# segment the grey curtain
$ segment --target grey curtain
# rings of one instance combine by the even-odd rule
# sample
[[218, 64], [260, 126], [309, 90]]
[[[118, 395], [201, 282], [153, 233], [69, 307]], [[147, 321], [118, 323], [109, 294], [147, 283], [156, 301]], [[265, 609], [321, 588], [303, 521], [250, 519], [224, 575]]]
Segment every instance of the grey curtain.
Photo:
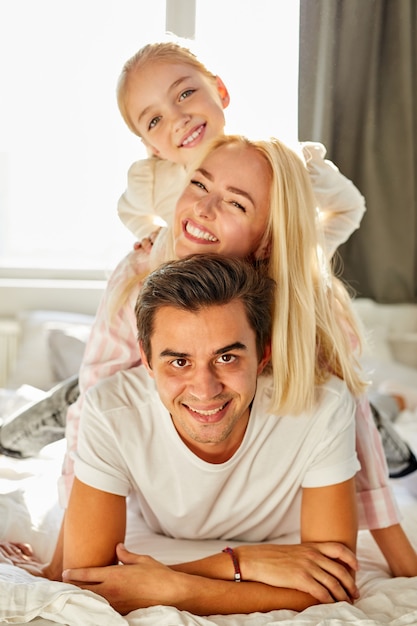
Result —
[[300, 0], [300, 11], [299, 139], [321, 141], [327, 148], [329, 157], [355, 184], [366, 198], [367, 211], [360, 228], [339, 250], [342, 261], [337, 263], [340, 275], [354, 288], [358, 296], [373, 298], [380, 303], [417, 302], [417, 0]]

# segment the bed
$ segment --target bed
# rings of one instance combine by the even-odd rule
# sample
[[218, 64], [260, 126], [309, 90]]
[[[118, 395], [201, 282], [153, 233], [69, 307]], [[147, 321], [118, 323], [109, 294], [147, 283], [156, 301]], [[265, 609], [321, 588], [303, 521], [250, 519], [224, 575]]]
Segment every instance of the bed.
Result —
[[[396, 626], [417, 625], [417, 578], [391, 578], [384, 560], [368, 532], [360, 531], [358, 543], [358, 554], [361, 568], [357, 579], [362, 597], [352, 606], [346, 603], [316, 606], [299, 613], [286, 610], [240, 615], [199, 617], [170, 607], [154, 607], [134, 611], [125, 616], [119, 616], [101, 596], [70, 585], [35, 577], [6, 563], [0, 563], [0, 623], [46, 625], [55, 624], [88, 625], [175, 626], [238, 626], [245, 624], [252, 626], [274, 625], [327, 626], [351, 625], [372, 626]], [[62, 515], [57, 499], [56, 483], [60, 472], [65, 442], [61, 439], [47, 446], [34, 458], [22, 459], [0, 456], [0, 539], [31, 542], [40, 558], [46, 560], [51, 556]], [[11, 377], [11, 389], [3, 390], [0, 399], [4, 411], [43, 392], [42, 388], [64, 375], [71, 375], [82, 352], [82, 344], [88, 333], [89, 319], [57, 319], [49, 312], [32, 312], [22, 319], [22, 337], [16, 370]], [[417, 334], [417, 307], [405, 305], [382, 306], [363, 299], [355, 304], [371, 340], [362, 360], [376, 385], [387, 377], [417, 387], [417, 352], [414, 348]], [[186, 542], [153, 535], [131, 516], [125, 543], [130, 550], [149, 554], [166, 563], [195, 558], [223, 549], [224, 541]], [[403, 527], [417, 550], [417, 472], [409, 476], [391, 481], [403, 516]], [[47, 344], [36, 348], [52, 381], [29, 380], [30, 371], [22, 371], [28, 359], [26, 352], [28, 339], [32, 341], [30, 352], [33, 356], [34, 338]], [[406, 410], [401, 413], [394, 425], [417, 454], [417, 412]], [[65, 345], [64, 354], [73, 361], [66, 371], [56, 352]], [[39, 379], [39, 366], [35, 372]]]

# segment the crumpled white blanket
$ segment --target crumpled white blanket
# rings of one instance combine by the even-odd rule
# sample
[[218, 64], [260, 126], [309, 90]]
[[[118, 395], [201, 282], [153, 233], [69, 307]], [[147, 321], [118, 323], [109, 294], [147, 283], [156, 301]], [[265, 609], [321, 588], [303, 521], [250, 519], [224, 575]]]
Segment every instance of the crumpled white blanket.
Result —
[[367, 574], [361, 586], [362, 597], [354, 606], [344, 603], [311, 607], [300, 613], [286, 610], [240, 615], [201, 617], [169, 607], [158, 606], [134, 611], [124, 617], [115, 612], [104, 599], [91, 592], [84, 591], [72, 585], [37, 578], [8, 564], [0, 564], [0, 623], [11, 624], [58, 624], [76, 626], [229, 626], [293, 626], [337, 626], [341, 625], [380, 626], [415, 626], [417, 622], [417, 579], [406, 579], [402, 578], [381, 580], [375, 573]]

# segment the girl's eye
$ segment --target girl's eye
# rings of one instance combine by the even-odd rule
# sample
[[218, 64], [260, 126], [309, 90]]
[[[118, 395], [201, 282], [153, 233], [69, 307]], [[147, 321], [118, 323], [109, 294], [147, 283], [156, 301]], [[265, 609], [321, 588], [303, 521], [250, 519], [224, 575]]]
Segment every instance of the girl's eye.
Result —
[[188, 360], [184, 358], [177, 358], [171, 362], [172, 365], [177, 368], [184, 368], [187, 364], [188, 366]]
[[157, 117], [152, 118], [148, 126], [148, 130], [150, 130], [154, 128], [157, 125], [161, 118], [161, 116], [157, 116]]
[[190, 184], [194, 185], [205, 191], [207, 191], [207, 189], [204, 184], [200, 181], [194, 179], [190, 181]]
[[180, 94], [179, 100], [181, 101], [187, 98], [195, 92], [195, 89], [188, 89], [186, 90]]
[[218, 362], [223, 363], [231, 363], [235, 361], [237, 357], [231, 354], [224, 354], [219, 357]]

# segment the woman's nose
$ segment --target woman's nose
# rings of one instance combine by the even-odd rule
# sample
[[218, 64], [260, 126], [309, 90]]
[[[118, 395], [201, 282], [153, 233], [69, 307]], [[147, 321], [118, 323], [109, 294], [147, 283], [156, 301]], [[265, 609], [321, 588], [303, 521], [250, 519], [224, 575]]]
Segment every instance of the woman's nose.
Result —
[[194, 206], [194, 209], [196, 216], [201, 217], [208, 219], [213, 219], [215, 215], [215, 210], [218, 205], [218, 200], [215, 196], [211, 194], [207, 194], [196, 202]]

